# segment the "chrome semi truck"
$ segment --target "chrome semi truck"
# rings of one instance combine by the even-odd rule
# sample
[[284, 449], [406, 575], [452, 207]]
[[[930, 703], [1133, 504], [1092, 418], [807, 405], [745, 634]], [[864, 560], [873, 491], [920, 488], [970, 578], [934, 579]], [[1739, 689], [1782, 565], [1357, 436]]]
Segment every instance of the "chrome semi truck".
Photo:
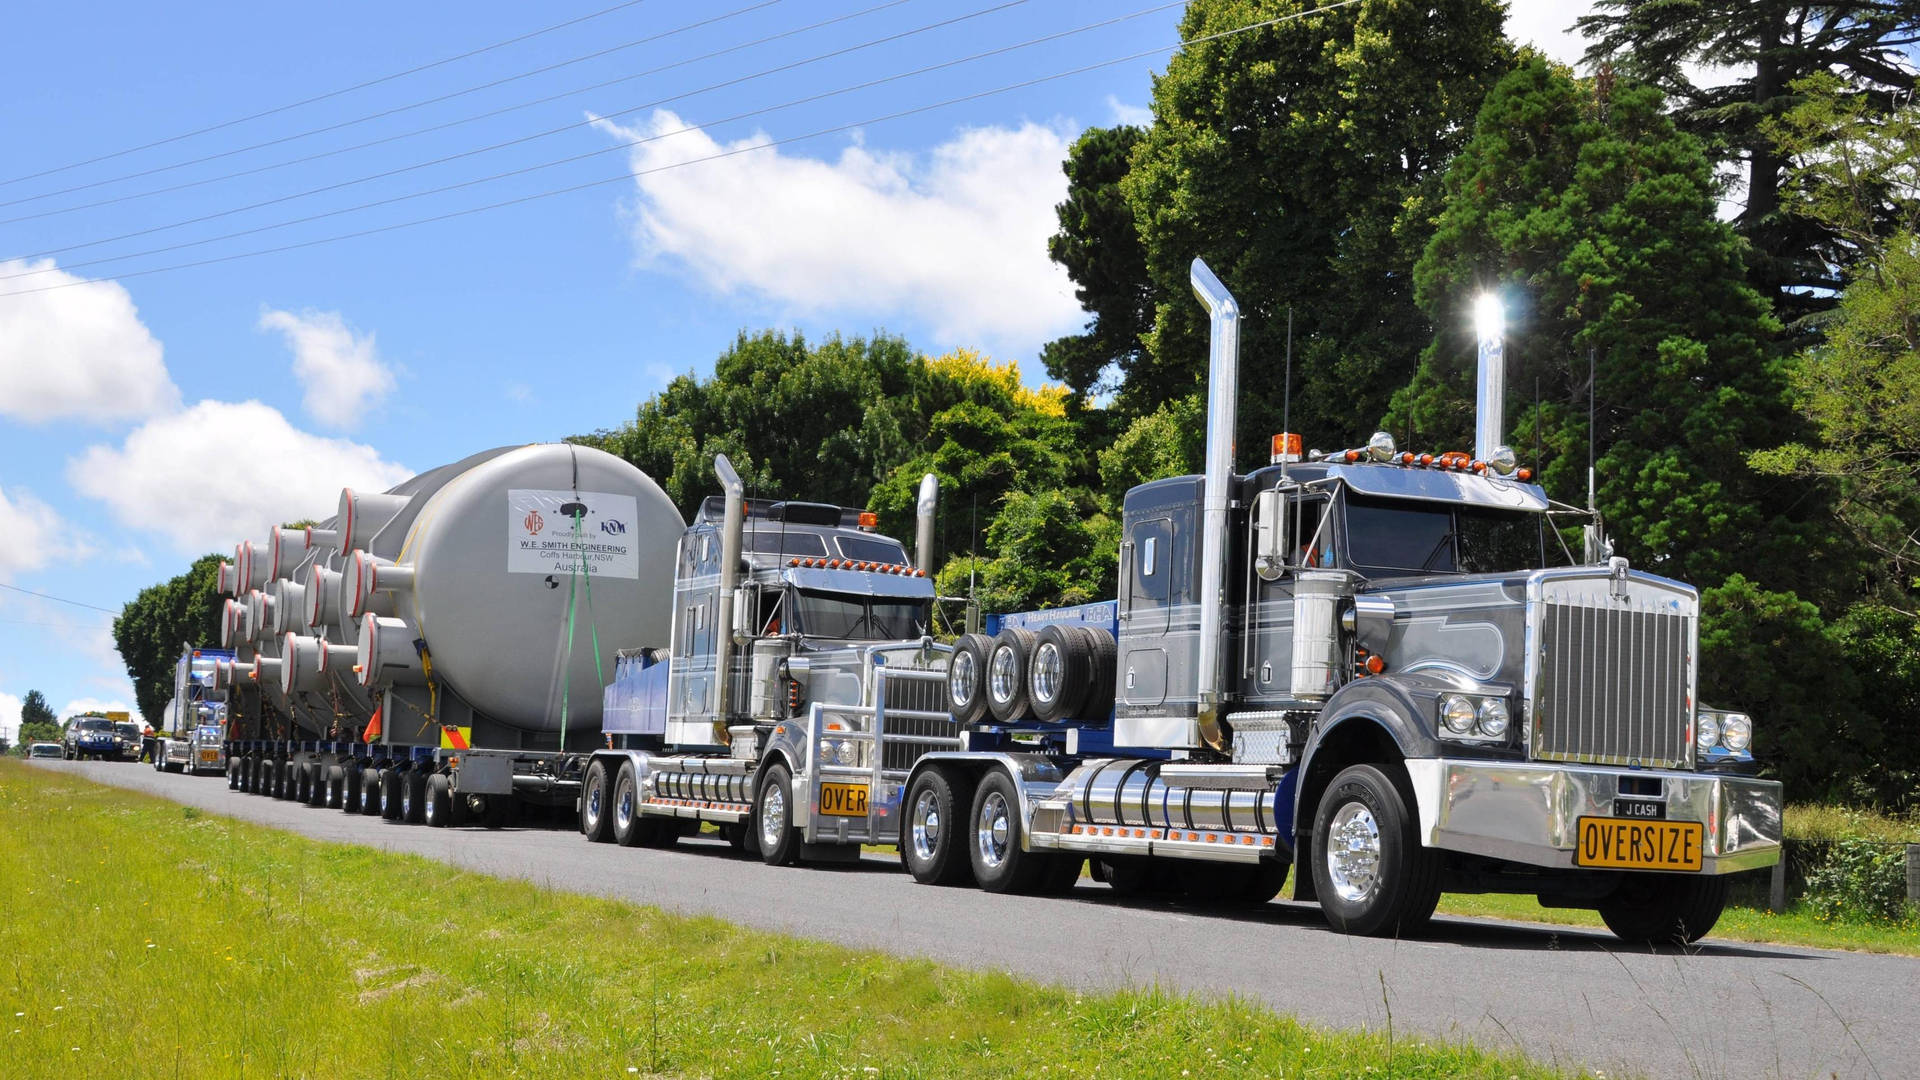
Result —
[[672, 637], [665, 647], [624, 653], [602, 715], [611, 748], [594, 753], [587, 765], [580, 807], [582, 830], [590, 840], [634, 846], [665, 846], [701, 823], [712, 823], [738, 848], [755, 851], [771, 864], [858, 859], [863, 845], [899, 841], [900, 802], [910, 767], [924, 753], [959, 747], [958, 726], [945, 705], [949, 647], [932, 638], [931, 544], [938, 483], [928, 474], [920, 484], [916, 559], [896, 540], [876, 533], [873, 513], [825, 504], [747, 499], [725, 455], [714, 460], [723, 493], [707, 499], [677, 549]]
[[[1125, 496], [1118, 597], [1086, 608], [1012, 614], [955, 644], [946, 699], [961, 746], [920, 755], [905, 778], [901, 855], [916, 880], [1010, 892], [1043, 891], [1075, 880], [1084, 864], [1119, 890], [1175, 889], [1210, 899], [1266, 902], [1294, 868], [1295, 897], [1318, 901], [1333, 927], [1358, 934], [1409, 934], [1430, 918], [1442, 891], [1529, 893], [1546, 905], [1591, 908], [1623, 939], [1693, 941], [1713, 927], [1726, 901], [1728, 874], [1777, 863], [1781, 846], [1780, 785], [1752, 777], [1751, 720], [1742, 712], [1697, 701], [1698, 593], [1611, 556], [1596, 520], [1548, 498], [1501, 443], [1502, 335], [1496, 319], [1483, 320], [1475, 452], [1412, 453], [1381, 432], [1361, 448], [1302, 454], [1296, 436], [1276, 436], [1270, 465], [1242, 475], [1232, 469], [1239, 308], [1203, 262], [1194, 260], [1191, 284], [1212, 315], [1206, 473], [1145, 483]], [[1089, 755], [1085, 738], [1101, 726], [1114, 751]], [[1582, 537], [1578, 557], [1562, 538]]]
[[184, 650], [176, 664], [175, 692], [166, 710], [165, 729], [154, 736], [151, 757], [156, 771], [185, 772], [191, 774], [224, 772], [227, 763], [226, 742], [227, 703], [225, 691], [214, 689], [215, 676], [221, 663], [231, 664], [235, 656], [230, 649], [192, 648]]

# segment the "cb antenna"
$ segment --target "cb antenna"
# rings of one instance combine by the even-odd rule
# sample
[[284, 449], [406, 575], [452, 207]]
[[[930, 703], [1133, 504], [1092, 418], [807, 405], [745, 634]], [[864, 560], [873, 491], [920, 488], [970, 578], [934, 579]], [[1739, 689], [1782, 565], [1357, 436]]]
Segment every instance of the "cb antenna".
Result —
[[[1291, 358], [1293, 330], [1293, 308], [1290, 303], [1287, 308], [1288, 314], [1285, 356], [1283, 398], [1283, 415], [1282, 432], [1290, 434]], [[1283, 451], [1281, 465], [1281, 478], [1285, 478], [1287, 471], [1287, 454]]]
[[1596, 510], [1595, 487], [1595, 397], [1597, 385], [1596, 372], [1595, 347], [1589, 344], [1589, 392], [1588, 461], [1587, 476], [1588, 498], [1587, 507], [1590, 513]]

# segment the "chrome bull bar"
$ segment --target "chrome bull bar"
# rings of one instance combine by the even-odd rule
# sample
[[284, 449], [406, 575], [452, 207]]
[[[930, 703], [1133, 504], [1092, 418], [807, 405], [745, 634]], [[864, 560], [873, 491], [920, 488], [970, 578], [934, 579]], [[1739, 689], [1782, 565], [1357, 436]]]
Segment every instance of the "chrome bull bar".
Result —
[[[809, 707], [806, 726], [805, 771], [809, 791], [804, 835], [808, 842], [863, 843], [897, 843], [901, 789], [912, 762], [907, 767], [887, 768], [887, 746], [916, 748], [913, 759], [933, 750], [959, 750], [962, 744], [957, 732], [951, 736], [888, 731], [889, 722], [951, 723], [950, 713], [921, 709], [888, 709], [887, 700], [890, 683], [930, 683], [944, 686], [948, 674], [942, 670], [892, 668], [874, 656], [871, 705], [814, 703]], [[822, 795], [827, 784], [861, 786], [866, 792], [865, 815], [822, 811]], [[821, 760], [820, 743], [828, 739], [851, 742], [862, 749], [853, 765]], [[830, 728], [829, 717], [845, 722]]]

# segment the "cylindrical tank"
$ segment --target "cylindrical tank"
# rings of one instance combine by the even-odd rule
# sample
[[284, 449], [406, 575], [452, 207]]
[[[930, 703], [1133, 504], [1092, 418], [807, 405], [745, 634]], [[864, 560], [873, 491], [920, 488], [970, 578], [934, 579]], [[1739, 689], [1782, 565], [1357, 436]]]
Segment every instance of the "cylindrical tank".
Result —
[[[676, 547], [686, 523], [654, 480], [620, 459], [590, 447], [543, 443], [499, 453], [444, 481], [417, 510], [395, 558], [351, 557], [342, 575], [341, 612], [367, 617], [358, 640], [363, 679], [376, 684], [389, 664], [399, 680], [414, 679], [413, 640], [425, 641], [434, 679], [452, 688], [477, 711], [511, 727], [540, 733], [558, 730], [560, 690], [567, 689], [568, 722], [575, 730], [598, 725], [602, 683], [618, 648], [668, 643]], [[356, 519], [339, 530], [349, 553], [369, 537], [359, 524], [397, 501], [342, 494], [342, 513]], [[565, 657], [571, 603], [573, 630], [570, 662]], [[602, 659], [597, 673], [594, 652], [596, 632]], [[380, 612], [382, 598], [390, 598], [391, 615]]]

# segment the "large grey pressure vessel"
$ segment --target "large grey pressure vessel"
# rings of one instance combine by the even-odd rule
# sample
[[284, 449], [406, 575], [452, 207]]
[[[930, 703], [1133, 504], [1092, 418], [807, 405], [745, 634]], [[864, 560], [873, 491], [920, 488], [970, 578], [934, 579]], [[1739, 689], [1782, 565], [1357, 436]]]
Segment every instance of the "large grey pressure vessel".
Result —
[[[413, 641], [424, 641], [434, 682], [454, 691], [480, 715], [524, 732], [556, 732], [564, 688], [571, 732], [598, 727], [604, 678], [610, 678], [616, 649], [669, 642], [675, 551], [686, 522], [654, 480], [619, 458], [589, 447], [545, 443], [492, 453], [401, 509], [393, 500], [343, 497], [341, 541], [371, 542], [374, 554], [350, 548], [340, 575], [339, 615], [360, 619], [360, 678], [371, 688], [421, 681]], [[366, 523], [382, 512], [395, 525], [412, 518], [397, 549], [387, 527], [370, 536]], [[571, 597], [574, 629], [570, 661], [563, 663]], [[596, 672], [594, 641], [596, 631], [602, 664]]]

